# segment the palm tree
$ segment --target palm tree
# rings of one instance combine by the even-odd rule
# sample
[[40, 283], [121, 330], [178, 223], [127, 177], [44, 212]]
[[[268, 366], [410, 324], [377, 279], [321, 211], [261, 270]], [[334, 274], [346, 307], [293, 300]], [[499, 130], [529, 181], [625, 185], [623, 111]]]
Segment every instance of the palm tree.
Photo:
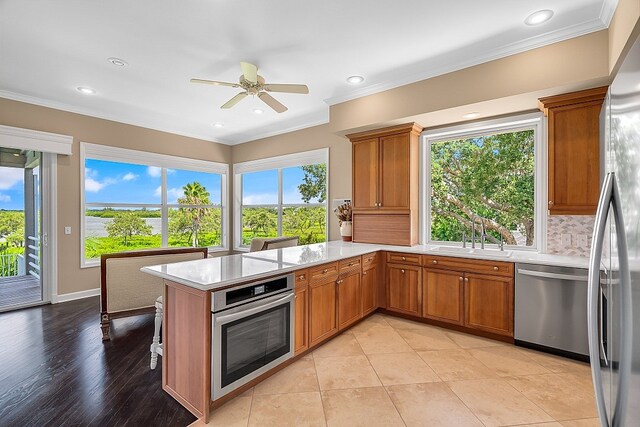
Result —
[[210, 194], [203, 185], [197, 182], [187, 184], [183, 187], [184, 197], [178, 198], [178, 203], [182, 205], [187, 205], [191, 207], [179, 208], [188, 217], [187, 228], [190, 233], [190, 237], [192, 241], [192, 247], [198, 247], [198, 236], [208, 213], [209, 208], [199, 207], [195, 206], [210, 205]]

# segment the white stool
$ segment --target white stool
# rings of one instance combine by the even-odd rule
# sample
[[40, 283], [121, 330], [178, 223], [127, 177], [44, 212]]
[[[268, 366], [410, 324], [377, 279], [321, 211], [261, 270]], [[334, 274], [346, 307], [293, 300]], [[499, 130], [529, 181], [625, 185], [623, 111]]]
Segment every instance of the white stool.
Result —
[[155, 320], [155, 327], [153, 339], [152, 343], [150, 347], [151, 356], [151, 360], [150, 367], [152, 370], [156, 368], [157, 364], [158, 355], [163, 356], [163, 346], [160, 342], [160, 331], [162, 323], [163, 313], [163, 297], [161, 296], [156, 299], [155, 305], [156, 309]]

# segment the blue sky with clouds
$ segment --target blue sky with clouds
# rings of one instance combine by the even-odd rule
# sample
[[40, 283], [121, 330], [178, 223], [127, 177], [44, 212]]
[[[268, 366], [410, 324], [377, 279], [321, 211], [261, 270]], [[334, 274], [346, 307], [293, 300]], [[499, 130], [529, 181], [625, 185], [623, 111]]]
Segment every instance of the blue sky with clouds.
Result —
[[[277, 170], [270, 170], [243, 174], [242, 183], [242, 193], [243, 205], [251, 205], [274, 204], [278, 204], [278, 174]], [[293, 167], [283, 169], [283, 204], [303, 204], [298, 187], [303, 181], [304, 172], [301, 167]], [[318, 201], [311, 200], [312, 204]]]
[[0, 167], [0, 209], [13, 210], [22, 210], [24, 207], [24, 169], [18, 168]]

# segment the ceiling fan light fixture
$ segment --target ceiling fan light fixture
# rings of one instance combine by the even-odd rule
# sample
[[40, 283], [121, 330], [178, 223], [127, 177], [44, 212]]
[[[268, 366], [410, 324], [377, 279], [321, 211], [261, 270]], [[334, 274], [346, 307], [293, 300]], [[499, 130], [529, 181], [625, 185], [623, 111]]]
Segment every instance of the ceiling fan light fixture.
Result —
[[215, 122], [217, 123], [213, 123], [213, 126], [217, 128], [221, 128], [224, 127], [224, 124], [219, 122]]
[[361, 83], [365, 80], [363, 76], [357, 75], [353, 75], [351, 76], [350, 76], [346, 79], [349, 84], [356, 85]]
[[78, 91], [84, 94], [91, 95], [95, 94], [97, 92], [93, 89], [88, 87], [80, 86], [76, 88]]
[[123, 67], [127, 66], [128, 64], [127, 62], [119, 58], [113, 57], [111, 57], [107, 59], [110, 63], [116, 66]]
[[533, 13], [528, 16], [524, 21], [526, 25], [533, 26], [539, 25], [544, 23], [550, 20], [554, 13], [552, 10], [545, 9], [547, 10], [540, 10]]

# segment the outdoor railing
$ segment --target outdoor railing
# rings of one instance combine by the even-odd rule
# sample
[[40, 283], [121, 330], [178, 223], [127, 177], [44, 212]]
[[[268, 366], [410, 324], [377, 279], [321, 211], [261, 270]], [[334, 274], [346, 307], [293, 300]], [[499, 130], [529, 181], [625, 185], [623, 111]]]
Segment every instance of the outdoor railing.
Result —
[[39, 279], [40, 277], [40, 238], [32, 236], [26, 236], [29, 242], [28, 247], [31, 251], [28, 252], [28, 260], [29, 269], [28, 273], [33, 276]]
[[0, 277], [8, 277], [15, 276], [19, 275], [18, 260], [19, 254], [0, 254]]

